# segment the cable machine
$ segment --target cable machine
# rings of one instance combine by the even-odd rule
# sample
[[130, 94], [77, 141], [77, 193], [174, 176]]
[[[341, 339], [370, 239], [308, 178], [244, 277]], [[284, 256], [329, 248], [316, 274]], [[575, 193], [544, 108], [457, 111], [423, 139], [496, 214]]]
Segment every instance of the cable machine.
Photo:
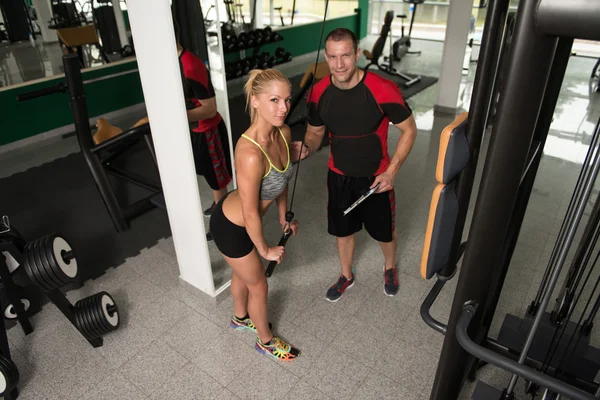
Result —
[[[598, 349], [588, 347], [584, 334], [589, 330], [600, 305], [600, 300], [594, 300], [600, 282], [596, 282], [578, 323], [569, 322], [574, 306], [569, 300], [582, 298], [575, 282], [589, 282], [590, 271], [583, 268], [590, 259], [598, 227], [594, 211], [576, 256], [576, 263], [560, 297], [562, 303], [551, 313], [545, 312], [549, 302], [600, 168], [600, 120], [596, 127], [594, 137], [551, 258], [541, 290], [524, 318], [513, 320], [519, 327], [506, 340], [511, 317], [507, 315], [497, 341], [487, 336], [517, 241], [568, 62], [574, 39], [600, 40], [600, 3], [574, 0], [566, 8], [560, 0], [521, 0], [510, 40], [510, 46], [506, 46], [508, 0], [491, 0], [489, 5], [469, 116], [461, 115], [443, 133], [436, 178], [439, 182], [434, 193], [421, 266], [421, 275], [426, 279], [436, 277], [437, 281], [421, 307], [421, 315], [427, 324], [445, 336], [430, 400], [457, 399], [466, 379], [475, 379], [477, 369], [488, 362], [514, 374], [502, 390], [479, 382], [472, 399], [512, 399], [518, 377], [526, 378], [528, 391], [531, 395], [542, 394], [544, 399], [592, 399], [600, 397], [600, 389], [592, 376], [600, 370]], [[461, 242], [483, 132], [488, 118], [495, 85], [498, 90], [499, 101], [474, 213], [467, 242]], [[446, 282], [453, 277], [464, 254], [451, 311], [447, 326], [431, 317], [429, 309]], [[500, 68], [498, 58], [502, 47], [507, 48]], [[549, 334], [550, 341], [537, 340]]]

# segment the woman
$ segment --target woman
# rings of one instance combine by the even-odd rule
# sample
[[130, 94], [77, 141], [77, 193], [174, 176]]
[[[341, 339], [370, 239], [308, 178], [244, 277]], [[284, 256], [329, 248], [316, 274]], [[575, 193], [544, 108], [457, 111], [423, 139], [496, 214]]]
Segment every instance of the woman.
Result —
[[255, 345], [257, 351], [283, 361], [295, 360], [300, 351], [271, 333], [267, 310], [268, 286], [260, 256], [269, 261], [281, 262], [284, 256], [284, 248], [280, 246], [270, 247], [263, 236], [262, 217], [271, 203], [276, 202], [281, 224], [284, 230], [291, 229], [294, 235], [298, 229], [298, 221], [293, 221], [288, 228], [285, 219], [288, 183], [294, 173], [290, 158], [289, 143], [291, 139], [291, 130], [284, 122], [290, 108], [291, 85], [288, 79], [278, 70], [252, 70], [245, 86], [247, 106], [250, 110], [251, 125], [237, 143], [234, 156], [238, 188], [225, 196], [214, 208], [210, 222], [210, 230], [216, 245], [232, 269], [231, 291], [234, 302], [234, 314], [230, 325], [235, 329], [256, 331], [258, 336]]

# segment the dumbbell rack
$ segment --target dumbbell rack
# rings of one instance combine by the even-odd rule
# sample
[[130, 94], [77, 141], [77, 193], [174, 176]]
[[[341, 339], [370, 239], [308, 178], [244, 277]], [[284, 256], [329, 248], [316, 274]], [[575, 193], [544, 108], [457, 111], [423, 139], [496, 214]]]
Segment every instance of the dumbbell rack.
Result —
[[[278, 33], [271, 33], [270, 27], [255, 30], [248, 33], [243, 31], [235, 37], [231, 36], [230, 39], [224, 42], [223, 50], [224, 54], [229, 54], [239, 52], [241, 59], [237, 61], [225, 63], [230, 68], [235, 65], [239, 67], [245, 63], [250, 63], [252, 66], [257, 58], [262, 58], [262, 65], [255, 68], [261, 69], [271, 67], [267, 64], [270, 59], [272, 65], [279, 65], [291, 60], [291, 54], [286, 52], [285, 56], [290, 58], [288, 61], [279, 61], [275, 56], [271, 56], [268, 52], [259, 53], [262, 45], [266, 45], [283, 41], [285, 39]], [[244, 46], [234, 46], [228, 47], [227, 44], [234, 40], [240, 43], [240, 37], [242, 37], [242, 43], [245, 36], [251, 39], [250, 45]], [[234, 76], [227, 74], [227, 80], [235, 79], [245, 75], [248, 71], [254, 67], [248, 66]], [[258, 42], [255, 37], [258, 35], [264, 39], [264, 35], [269, 35], [272, 39]], [[253, 55], [246, 58], [246, 51], [253, 48]]]
[[[14, 282], [5, 254], [9, 254], [17, 266], [23, 266], [30, 281], [42, 289], [49, 299], [63, 314], [93, 347], [97, 348], [103, 345], [102, 335], [116, 329], [119, 324], [119, 319], [117, 306], [107, 293], [101, 292], [89, 297], [80, 300], [73, 306], [58, 287], [47, 286], [49, 281], [57, 282], [57, 276], [52, 274], [49, 265], [53, 263], [48, 259], [40, 260], [42, 253], [33, 253], [34, 247], [47, 237], [27, 244], [25, 240], [9, 222], [8, 217], [4, 216], [0, 224], [0, 277], [10, 303], [25, 334], [29, 335], [34, 330], [25, 310], [18, 291], [18, 287]], [[0, 355], [12, 363], [4, 319], [4, 314], [0, 318]], [[110, 299], [106, 308], [109, 314], [109, 319], [116, 318], [117, 323], [109, 327], [99, 314], [98, 305], [105, 302], [105, 295]], [[17, 398], [18, 371], [14, 365], [16, 372], [16, 380], [10, 393], [4, 393], [4, 399], [13, 400]], [[76, 258], [73, 249], [61, 252], [63, 262], [69, 262]], [[32, 275], [32, 271], [37, 268], [38, 277]], [[41, 280], [42, 276], [48, 280], [44, 284]], [[4, 241], [3, 235], [11, 238]], [[46, 265], [46, 270], [42, 271], [42, 265]], [[1, 306], [4, 312], [5, 304]], [[12, 388], [8, 386], [7, 391]], [[12, 272], [16, 271], [16, 266]]]

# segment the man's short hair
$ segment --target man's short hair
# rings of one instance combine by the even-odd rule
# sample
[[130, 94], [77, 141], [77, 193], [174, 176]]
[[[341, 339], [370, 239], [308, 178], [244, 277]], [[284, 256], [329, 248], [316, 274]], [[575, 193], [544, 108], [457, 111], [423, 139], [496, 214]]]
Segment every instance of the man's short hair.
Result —
[[351, 30], [344, 28], [336, 28], [328, 34], [326, 38], [325, 43], [330, 40], [336, 41], [336, 42], [344, 40], [352, 40], [354, 52], [358, 49], [358, 43], [356, 35]]

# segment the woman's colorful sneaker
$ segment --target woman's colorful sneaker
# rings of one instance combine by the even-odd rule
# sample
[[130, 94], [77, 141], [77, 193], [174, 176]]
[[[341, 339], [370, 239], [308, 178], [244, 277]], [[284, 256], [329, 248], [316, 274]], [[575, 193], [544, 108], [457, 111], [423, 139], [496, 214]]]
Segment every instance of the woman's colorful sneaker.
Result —
[[300, 351], [296, 348], [287, 343], [281, 339], [277, 337], [273, 337], [268, 344], [263, 344], [258, 337], [255, 346], [256, 350], [260, 353], [270, 356], [278, 360], [283, 361], [293, 361], [300, 355]]
[[[241, 319], [237, 318], [234, 314], [230, 322], [230, 325], [233, 329], [241, 331], [244, 330], [249, 330], [255, 332], [256, 332], [256, 328], [252, 321], [249, 317], [247, 318]], [[269, 325], [269, 329], [272, 329], [272, 326], [270, 322]]]

